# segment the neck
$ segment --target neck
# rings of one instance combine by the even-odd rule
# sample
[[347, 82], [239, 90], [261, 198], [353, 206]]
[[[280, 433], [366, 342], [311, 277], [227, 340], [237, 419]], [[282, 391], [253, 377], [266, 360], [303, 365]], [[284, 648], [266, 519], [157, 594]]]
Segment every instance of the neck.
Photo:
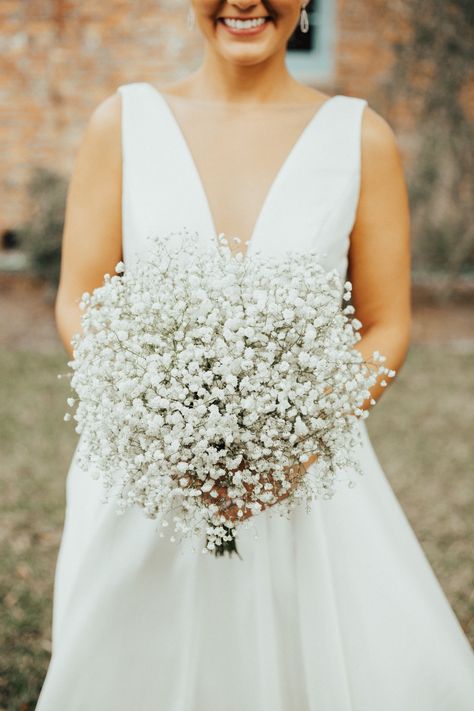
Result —
[[240, 65], [225, 62], [208, 49], [205, 53], [203, 62], [199, 68], [190, 78], [193, 95], [197, 98], [224, 101], [230, 103], [251, 103], [284, 102], [296, 97], [301, 87], [289, 73], [286, 66], [284, 52], [274, 55], [269, 59], [250, 66]]

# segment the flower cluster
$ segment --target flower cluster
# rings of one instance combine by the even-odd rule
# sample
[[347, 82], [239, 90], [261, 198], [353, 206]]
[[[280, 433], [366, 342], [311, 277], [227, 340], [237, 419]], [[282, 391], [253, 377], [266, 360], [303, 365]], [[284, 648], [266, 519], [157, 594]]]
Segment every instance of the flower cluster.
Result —
[[[82, 333], [74, 335], [71, 386], [78, 395], [67, 400], [77, 424], [79, 466], [104, 482], [105, 502], [113, 491], [118, 514], [137, 504], [150, 519], [163, 512], [174, 521], [172, 537], [206, 534], [204, 552], [230, 550], [237, 530], [266, 507], [287, 516], [295, 505], [317, 498], [332, 498], [341, 468], [363, 474], [355, 452], [359, 434], [355, 423], [369, 414], [364, 405], [379, 375], [393, 376], [396, 372], [376, 363], [386, 360], [376, 351], [367, 363], [354, 345], [360, 338], [360, 324], [350, 304], [351, 282], [342, 283], [336, 270], [325, 271], [315, 251], [300, 253], [288, 250], [283, 257], [234, 254], [223, 234], [209, 250], [186, 233], [177, 249], [169, 249], [169, 238], [153, 237], [149, 250], [129, 268], [120, 261], [113, 276], [106, 274], [103, 285], [82, 295]], [[317, 455], [316, 463], [305, 469], [309, 455]]]

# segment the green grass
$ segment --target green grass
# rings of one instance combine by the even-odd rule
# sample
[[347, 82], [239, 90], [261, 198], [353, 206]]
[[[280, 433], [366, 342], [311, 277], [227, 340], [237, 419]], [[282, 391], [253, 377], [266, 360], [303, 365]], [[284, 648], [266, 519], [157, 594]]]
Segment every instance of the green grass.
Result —
[[474, 644], [474, 580], [472, 564], [474, 505], [472, 432], [474, 423], [474, 352], [457, 352], [449, 346], [412, 346], [407, 359], [396, 380], [379, 401], [367, 421], [368, 431], [379, 459], [432, 566], [470, 641]]
[[[29, 352], [0, 351], [0, 438], [2, 455], [0, 467], [1, 520], [0, 527], [0, 591], [3, 604], [0, 609], [0, 646], [3, 651], [0, 673], [0, 711], [33, 711], [50, 658], [51, 607], [54, 571], [64, 518], [65, 479], [77, 437], [72, 422], [64, 422], [65, 400], [69, 393], [69, 382], [56, 377], [57, 372], [67, 372], [67, 355], [61, 351], [48, 355]], [[412, 346], [403, 368], [370, 415], [367, 425], [376, 453], [466, 633], [474, 641], [474, 602], [471, 592], [474, 588], [470, 560], [473, 534], [474, 494], [471, 482], [472, 434], [474, 407], [470, 394], [474, 391], [474, 354], [457, 352], [447, 347]]]
[[77, 437], [72, 422], [64, 423], [65, 401], [69, 388], [68, 381], [57, 379], [56, 373], [67, 371], [67, 356], [60, 352], [55, 355], [40, 355], [35, 353], [0, 351], [1, 378], [0, 389], [0, 440], [1, 444], [0, 479], [1, 516], [0, 521], [0, 593], [3, 604], [0, 608], [0, 646], [3, 650], [0, 668], [0, 707], [11, 711], [33, 709], [45, 674], [50, 655], [51, 606], [54, 570], [64, 517], [65, 477]]

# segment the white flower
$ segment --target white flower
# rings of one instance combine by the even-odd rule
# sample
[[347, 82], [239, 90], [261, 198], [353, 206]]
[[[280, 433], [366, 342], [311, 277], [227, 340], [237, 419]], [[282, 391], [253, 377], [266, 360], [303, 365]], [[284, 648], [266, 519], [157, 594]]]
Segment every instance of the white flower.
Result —
[[308, 432], [308, 428], [300, 417], [297, 417], [295, 421], [294, 430], [297, 435], [306, 435]]
[[[376, 350], [373, 355], [377, 365], [365, 362], [354, 346], [360, 339], [361, 322], [353, 317], [354, 307], [341, 305], [341, 291], [351, 292], [350, 282], [341, 283], [336, 270], [327, 272], [318, 261], [318, 253], [289, 253], [278, 258], [255, 254], [237, 260], [226, 246], [209, 239], [209, 248], [186, 234], [179, 249], [171, 249], [168, 237], [151, 239], [150, 250], [129, 265], [118, 262], [115, 276], [105, 275], [103, 286], [83, 295], [82, 334], [73, 338], [74, 357], [69, 363], [76, 397], [67, 399], [81, 436], [78, 448], [78, 464], [103, 482], [105, 495], [114, 494], [119, 515], [132, 506], [139, 506], [147, 517], [173, 513], [174, 532], [170, 540], [200, 534], [207, 535], [207, 551], [213, 550], [231, 531], [251, 524], [250, 519], [243, 520], [243, 504], [257, 516], [265, 504], [271, 513], [278, 493], [267, 483], [270, 472], [280, 493], [292, 491], [278, 506], [286, 514], [303, 501], [334, 496], [337, 488], [339, 467], [363, 473], [356, 455], [357, 432], [353, 420], [367, 418], [368, 411], [360, 409], [380, 375], [392, 377], [396, 373], [379, 364], [385, 359]], [[318, 455], [318, 468], [310, 468], [295, 487], [291, 485], [285, 467], [308, 461], [308, 451]], [[228, 502], [240, 509], [230, 527], [222, 526], [222, 505], [217, 490], [226, 481]]]

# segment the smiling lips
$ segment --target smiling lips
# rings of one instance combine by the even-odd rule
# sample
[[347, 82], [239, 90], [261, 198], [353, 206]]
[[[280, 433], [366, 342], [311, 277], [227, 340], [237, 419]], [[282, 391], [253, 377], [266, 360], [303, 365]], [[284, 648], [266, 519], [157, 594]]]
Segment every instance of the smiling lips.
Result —
[[222, 17], [217, 20], [223, 27], [232, 34], [244, 35], [253, 35], [262, 32], [272, 19], [268, 17], [258, 17], [245, 19], [225, 17]]

